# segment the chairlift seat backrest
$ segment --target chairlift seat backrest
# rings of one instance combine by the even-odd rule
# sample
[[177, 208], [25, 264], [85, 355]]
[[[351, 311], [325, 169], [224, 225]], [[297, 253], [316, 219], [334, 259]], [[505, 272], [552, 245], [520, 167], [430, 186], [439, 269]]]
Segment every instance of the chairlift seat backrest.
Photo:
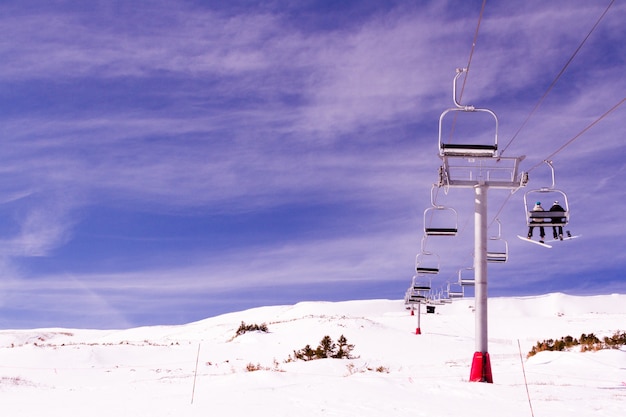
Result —
[[456, 298], [463, 298], [464, 296], [463, 292], [457, 291], [450, 291], [448, 294], [449, 298], [453, 299]]
[[564, 211], [529, 211], [528, 222], [528, 226], [563, 226], [567, 225], [568, 221], [568, 212]]
[[440, 228], [426, 227], [425, 230], [425, 234], [431, 236], [453, 236], [457, 234], [459, 229], [455, 228]]
[[431, 267], [420, 267], [419, 264], [416, 268], [416, 272], [418, 273], [431, 274], [438, 274], [439, 272], [439, 268]]
[[508, 258], [508, 254], [503, 252], [487, 252], [486, 256], [487, 262], [496, 263], [502, 263], [506, 262]]
[[442, 156], [476, 157], [492, 157], [497, 156], [497, 145], [463, 144], [441, 143], [440, 154]]
[[429, 291], [431, 288], [431, 284], [429, 279], [427, 280], [422, 279], [418, 280], [416, 278], [412, 283], [412, 287], [413, 292], [417, 291], [420, 292]]
[[414, 291], [427, 291], [431, 289], [431, 286], [427, 284], [416, 284], [412, 287]]
[[413, 303], [418, 303], [425, 300], [426, 298], [425, 296], [419, 295], [412, 295], [408, 298], [407, 302], [412, 304]]

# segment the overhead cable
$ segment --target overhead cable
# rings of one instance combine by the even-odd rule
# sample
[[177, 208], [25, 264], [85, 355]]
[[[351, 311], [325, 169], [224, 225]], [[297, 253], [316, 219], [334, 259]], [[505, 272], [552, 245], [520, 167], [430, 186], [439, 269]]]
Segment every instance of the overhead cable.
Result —
[[501, 156], [505, 152], [528, 122], [531, 117], [535, 113], [562, 75], [586, 42], [590, 36], [592, 34], [615, 1], [616, 0], [611, 0], [608, 6], [597, 20], [593, 26], [561, 70], [543, 95], [535, 105], [522, 124], [500, 153]]
[[[465, 74], [458, 99], [458, 103], [461, 103], [462, 98], [467, 79], [469, 75], [469, 71], [471, 64], [474, 52], [483, 15], [486, 3], [486, 0], [483, 0], [474, 36], [469, 56], [467, 65], [465, 69]], [[452, 138], [455, 129], [456, 121], [458, 116], [459, 115], [455, 113], [451, 128], [449, 137]], [[456, 96], [453, 100], [457, 101]]]
[[471, 48], [467, 66], [466, 67], [466, 75], [463, 82], [458, 102], [460, 103], [463, 95], [463, 93], [469, 72], [473, 55], [477, 41], [479, 31], [484, 11], [486, 3], [486, 0], [483, 0], [479, 16], [477, 25], [472, 43], [472, 47]]
[[[552, 160], [552, 158], [594, 126], [607, 116], [614, 111], [626, 101], [626, 97], [625, 97], [586, 127], [582, 130], [576, 135], [566, 142], [560, 147], [555, 151], [530, 168], [527, 172], [530, 172], [536, 168], [540, 166], [547, 160]], [[500, 207], [494, 218], [490, 224], [493, 224], [498, 217], [513, 194], [509, 194]]]
[[625, 97], [611, 108], [573, 137], [565, 143], [555, 151], [538, 163], [529, 169], [528, 172], [529, 172], [541, 165], [545, 160], [550, 160], [557, 154], [581, 136], [592, 127], [598, 123], [607, 116], [615, 110], [626, 101], [626, 97]]

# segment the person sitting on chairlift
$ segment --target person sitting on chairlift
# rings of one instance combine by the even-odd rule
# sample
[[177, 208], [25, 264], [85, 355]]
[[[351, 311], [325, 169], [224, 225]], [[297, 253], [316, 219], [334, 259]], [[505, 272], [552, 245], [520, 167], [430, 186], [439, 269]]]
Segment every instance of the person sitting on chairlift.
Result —
[[[545, 234], [545, 230], [543, 226], [539, 226], [540, 232], [540, 243], [544, 243]], [[535, 205], [532, 210], [533, 211], [539, 211], [543, 212], [544, 210], [542, 206], [541, 207], [541, 202], [537, 201]], [[528, 235], [528, 239], [532, 238], [534, 226], [529, 226]]]
[[[563, 229], [561, 225], [553, 226], [553, 235], [555, 240], [558, 239], [563, 240]], [[555, 201], [549, 211], [560, 212], [565, 212], [565, 209], [560, 205], [558, 201]], [[560, 223], [564, 221], [563, 216], [553, 217], [551, 219], [551, 223]], [[557, 232], [558, 229], [558, 234]]]

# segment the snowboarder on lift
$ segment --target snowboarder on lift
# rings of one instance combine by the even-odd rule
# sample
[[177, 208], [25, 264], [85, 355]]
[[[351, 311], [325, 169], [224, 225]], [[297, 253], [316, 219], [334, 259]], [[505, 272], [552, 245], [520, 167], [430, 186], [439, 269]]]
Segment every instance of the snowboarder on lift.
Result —
[[[561, 225], [553, 226], [553, 235], [555, 240], [560, 239], [558, 240], [563, 240], [563, 229]], [[555, 201], [549, 211], [554, 212], [565, 212], [565, 209], [560, 205], [558, 201]], [[560, 223], [564, 220], [562, 216], [557, 217], [552, 217], [551, 220], [552, 223]]]
[[[539, 226], [540, 232], [540, 243], [544, 243], [545, 233], [545, 231], [544, 226]], [[537, 201], [535, 205], [532, 210], [533, 211], [539, 211], [543, 212], [544, 210], [542, 206], [541, 207], [541, 202]], [[528, 239], [532, 238], [534, 226], [529, 226], [528, 235]]]

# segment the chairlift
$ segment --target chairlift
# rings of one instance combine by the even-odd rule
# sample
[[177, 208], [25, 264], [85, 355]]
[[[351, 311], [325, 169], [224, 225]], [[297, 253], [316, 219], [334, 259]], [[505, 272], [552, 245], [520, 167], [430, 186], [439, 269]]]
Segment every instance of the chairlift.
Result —
[[448, 299], [443, 297], [443, 291], [440, 287], [439, 289], [430, 291], [427, 299], [427, 303], [433, 305], [442, 305], [451, 301]]
[[416, 255], [415, 264], [415, 269], [418, 275], [423, 274], [439, 274], [439, 257], [435, 254], [425, 251], [424, 247], [426, 236], [423, 237], [422, 242], [421, 252]]
[[[468, 71], [465, 69], [457, 69], [453, 84], [453, 100], [456, 107], [445, 110], [441, 115], [439, 121], [439, 153], [441, 157], [451, 156], [460, 157], [498, 157], [498, 119], [494, 112], [488, 109], [479, 108], [469, 105], [461, 105], [457, 99], [457, 83], [460, 76]], [[442, 136], [443, 126], [445, 116], [454, 114], [456, 119], [460, 114], [485, 113], [493, 117], [495, 121], [495, 134], [493, 143], [468, 144], [466, 143], [444, 143]]]
[[498, 218], [496, 221], [498, 224], [498, 235], [489, 237], [489, 241], [487, 247], [487, 252], [486, 254], [487, 262], [494, 263], [505, 263], [508, 259], [508, 244], [506, 240], [502, 239], [501, 234], [501, 224]]
[[473, 273], [470, 273], [466, 271], [471, 271], [473, 272], [473, 267], [468, 267], [463, 269], [459, 269], [458, 274], [458, 283], [462, 286], [464, 287], [469, 286], [474, 286], [475, 284], [475, 278]]
[[443, 288], [441, 288], [436, 292], [437, 298], [441, 304], [448, 304], [452, 302], [452, 301], [449, 297], [448, 292]]
[[508, 243], [504, 240], [500, 240], [502, 243], [502, 247], [499, 249], [488, 250], [486, 254], [486, 258], [487, 262], [492, 263], [503, 263], [507, 262], [508, 258]]
[[431, 294], [428, 298], [427, 303], [431, 305], [441, 305], [444, 303], [443, 302], [439, 293], [438, 292]]
[[433, 186], [431, 190], [431, 206], [424, 211], [424, 231], [427, 236], [455, 236], [458, 231], [458, 215], [455, 209], [436, 204], [434, 195], [435, 191], [435, 186]]
[[[551, 171], [552, 183], [550, 187], [543, 187], [539, 189], [531, 190], [527, 191], [524, 196], [524, 202], [527, 224], [528, 227], [564, 227], [569, 223], [570, 212], [568, 200], [566, 193], [555, 188], [555, 175], [554, 168], [551, 161], [544, 161], [550, 167]], [[542, 204], [552, 204], [552, 207], [543, 207]], [[537, 210], [534, 206], [540, 206], [543, 210]]]
[[431, 290], [431, 279], [427, 276], [421, 275], [417, 275], [413, 276], [412, 281], [411, 288], [413, 291], [420, 292], [427, 292]]
[[454, 283], [448, 282], [447, 286], [447, 290], [448, 298], [451, 299], [456, 299], [463, 298], [464, 296], [464, 287], [459, 283]]
[[410, 288], [406, 291], [405, 296], [405, 304], [417, 304], [422, 302], [426, 300], [426, 296], [420, 293], [417, 293]]

